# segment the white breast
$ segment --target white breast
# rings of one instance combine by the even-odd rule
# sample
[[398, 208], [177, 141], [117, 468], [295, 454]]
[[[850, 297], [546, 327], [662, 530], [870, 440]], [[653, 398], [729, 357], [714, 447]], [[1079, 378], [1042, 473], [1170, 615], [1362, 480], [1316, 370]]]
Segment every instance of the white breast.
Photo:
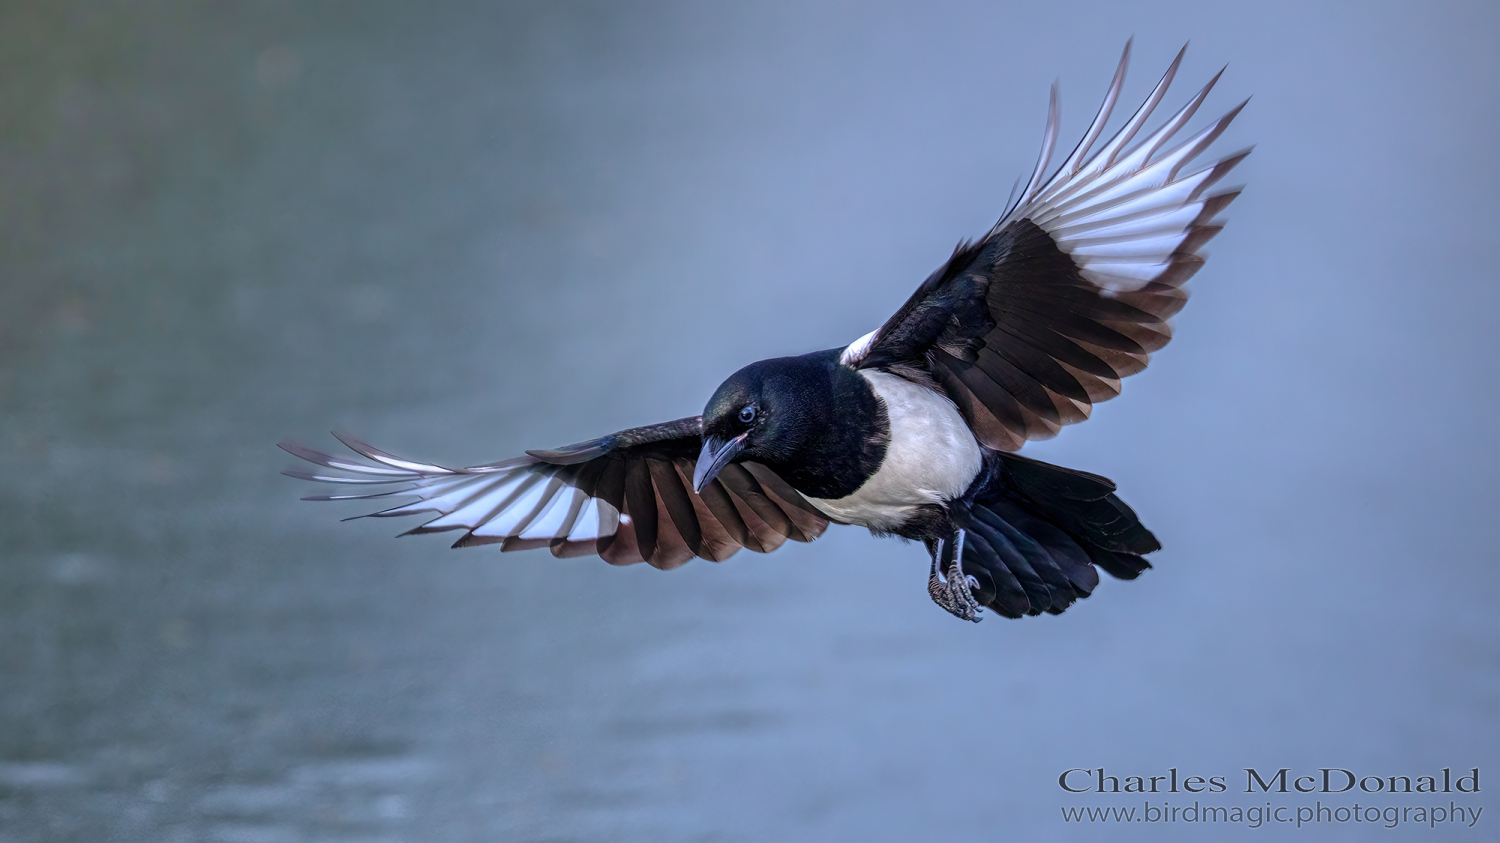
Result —
[[836, 520], [877, 529], [893, 529], [905, 521], [917, 506], [947, 501], [962, 495], [982, 469], [982, 449], [953, 403], [947, 397], [899, 377], [879, 371], [860, 370], [887, 409], [892, 435], [883, 461], [877, 471], [852, 494], [836, 500], [809, 498], [810, 504]]

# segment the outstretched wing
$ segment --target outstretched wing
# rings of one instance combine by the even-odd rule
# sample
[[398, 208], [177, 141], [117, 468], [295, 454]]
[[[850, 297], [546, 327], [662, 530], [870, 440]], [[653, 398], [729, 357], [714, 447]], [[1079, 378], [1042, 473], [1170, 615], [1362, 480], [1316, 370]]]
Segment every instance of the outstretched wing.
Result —
[[1051, 438], [1062, 426], [1088, 418], [1093, 404], [1119, 395], [1121, 379], [1146, 367], [1149, 353], [1165, 346], [1171, 335], [1166, 320], [1184, 306], [1188, 294], [1180, 286], [1204, 264], [1199, 249], [1223, 227], [1214, 219], [1239, 193], [1208, 191], [1249, 152], [1236, 153], [1185, 175], [1181, 172], [1223, 132], [1245, 103], [1170, 148], [1166, 147], [1193, 115], [1219, 77], [1215, 77], [1160, 128], [1130, 146], [1168, 88], [1182, 58], [1181, 51], [1141, 107], [1107, 144], [1090, 156], [1119, 95], [1131, 51], [1128, 43], [1103, 104], [1080, 143], [1050, 179], [1043, 180], [1057, 135], [1058, 103], [1054, 86], [1042, 153], [1032, 177], [1012, 207], [980, 241], [960, 244], [946, 264], [932, 274], [889, 322], [845, 350], [841, 361], [856, 368], [880, 368], [942, 389], [959, 407], [982, 443], [998, 450], [1018, 450], [1027, 440]]
[[290, 442], [279, 445], [291, 454], [340, 474], [291, 469], [283, 473], [301, 479], [362, 487], [355, 493], [311, 496], [303, 500], [362, 500], [413, 494], [417, 500], [368, 514], [379, 518], [435, 512], [439, 515], [406, 534], [464, 530], [454, 547], [499, 544], [502, 551], [547, 547], [558, 558], [596, 554], [615, 565], [645, 562], [662, 569], [676, 568], [695, 556], [721, 562], [743, 547], [762, 553], [776, 549], [788, 539], [809, 542], [824, 531], [829, 522], [773, 471], [753, 462], [728, 466], [699, 495], [692, 491], [692, 477], [701, 442], [701, 416], [629, 430], [557, 450], [528, 451], [525, 457], [491, 464], [455, 469], [404, 460], [341, 434], [334, 435], [371, 464], [337, 458]]

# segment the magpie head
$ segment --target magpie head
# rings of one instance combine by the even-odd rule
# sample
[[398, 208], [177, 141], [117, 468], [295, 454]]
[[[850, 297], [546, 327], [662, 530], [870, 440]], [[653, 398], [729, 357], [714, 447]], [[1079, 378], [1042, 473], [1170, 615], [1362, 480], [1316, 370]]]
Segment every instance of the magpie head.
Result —
[[[779, 358], [757, 362], [739, 370], [722, 383], [709, 401], [703, 413], [703, 447], [695, 467], [694, 490], [699, 491], [716, 477], [723, 467], [733, 462], [748, 460], [774, 465], [795, 457], [801, 444], [817, 425], [819, 412], [827, 402], [826, 374], [803, 358]], [[816, 389], [819, 382], [825, 384], [821, 393]]]

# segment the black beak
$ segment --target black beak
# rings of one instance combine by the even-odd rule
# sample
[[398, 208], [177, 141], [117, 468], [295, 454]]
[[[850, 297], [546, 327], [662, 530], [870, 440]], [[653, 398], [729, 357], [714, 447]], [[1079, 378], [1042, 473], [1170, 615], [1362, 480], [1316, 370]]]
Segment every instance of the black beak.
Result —
[[705, 485], [713, 480], [719, 473], [745, 446], [747, 432], [724, 442], [715, 437], [706, 437], [696, 464], [693, 481], [694, 491], [699, 493]]

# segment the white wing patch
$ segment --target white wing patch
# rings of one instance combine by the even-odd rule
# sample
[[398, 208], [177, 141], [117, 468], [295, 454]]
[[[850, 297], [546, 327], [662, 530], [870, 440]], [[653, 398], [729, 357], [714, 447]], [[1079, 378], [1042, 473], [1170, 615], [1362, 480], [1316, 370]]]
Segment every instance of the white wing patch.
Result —
[[578, 515], [574, 520], [574, 524], [567, 536], [568, 541], [576, 542], [597, 540], [601, 535], [613, 535], [618, 523], [618, 514], [614, 515], [614, 520], [607, 527], [599, 509], [614, 510], [609, 504], [590, 497], [585, 502]]
[[415, 500], [359, 517], [390, 517], [432, 512], [439, 516], [411, 530], [409, 534], [465, 530], [458, 544], [484, 544], [512, 540], [551, 545], [556, 555], [615, 534], [621, 522], [620, 512], [607, 502], [589, 496], [552, 475], [556, 467], [528, 458], [484, 466], [454, 469], [396, 458], [345, 435], [338, 437], [354, 450], [372, 461], [373, 465], [336, 458], [297, 445], [282, 445], [294, 455], [346, 475], [315, 474], [295, 469], [285, 472], [302, 479], [339, 484], [365, 486], [394, 486], [381, 491], [309, 496], [303, 500], [360, 500], [401, 495], [415, 496]]
[[1090, 158], [1089, 150], [1108, 120], [1122, 86], [1131, 48], [1128, 43], [1107, 96], [1082, 142], [1048, 181], [1040, 180], [1059, 118], [1055, 95], [1050, 106], [1042, 159], [1027, 189], [991, 231], [993, 235], [1015, 220], [1029, 219], [1048, 233], [1081, 269], [1084, 277], [1107, 291], [1120, 292], [1140, 289], [1152, 281], [1164, 280], [1175, 259], [1192, 254], [1219, 230], [1217, 226], [1205, 225], [1228, 201], [1224, 194], [1204, 198], [1201, 194], [1249, 152], [1241, 152], [1182, 176], [1181, 171], [1220, 136], [1243, 107], [1244, 103], [1166, 151], [1161, 151], [1190, 120], [1223, 73], [1217, 74], [1164, 124], [1133, 147], [1127, 149], [1165, 94], [1184, 56], [1181, 51], [1148, 97], [1114, 138]]

